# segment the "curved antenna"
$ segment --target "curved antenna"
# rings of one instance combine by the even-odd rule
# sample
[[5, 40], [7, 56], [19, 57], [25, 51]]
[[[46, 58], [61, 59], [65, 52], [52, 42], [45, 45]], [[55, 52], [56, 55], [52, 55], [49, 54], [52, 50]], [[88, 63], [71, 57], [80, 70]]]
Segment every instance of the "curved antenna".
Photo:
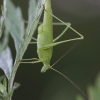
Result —
[[68, 52], [65, 52], [54, 64], [50, 67], [52, 67], [56, 64], [63, 58], [70, 52], [78, 45], [80, 44], [77, 42], [73, 44], [74, 45], [70, 47], [67, 51]]
[[69, 82], [78, 89], [76, 90], [80, 90], [78, 91], [83, 95], [86, 100], [88, 100], [88, 98], [86, 94], [80, 89], [82, 88], [80, 88], [70, 79], [65, 75], [59, 71], [53, 68], [52, 67], [56, 64], [64, 57], [65, 57], [66, 53], [67, 54], [72, 50], [79, 44], [78, 43], [74, 44], [74, 45], [70, 47], [70, 49], [61, 56], [51, 67], [50, 65], [50, 69], [51, 69], [59, 74], [69, 81]]
[[78, 91], [83, 95], [86, 100], [88, 100], [88, 98], [86, 94], [81, 90], [82, 89], [78, 87], [80, 86], [78, 86], [70, 79], [65, 75], [59, 71], [51, 67], [49, 68], [51, 69], [59, 74], [69, 81], [69, 82], [78, 89], [76, 90], [80, 90]]

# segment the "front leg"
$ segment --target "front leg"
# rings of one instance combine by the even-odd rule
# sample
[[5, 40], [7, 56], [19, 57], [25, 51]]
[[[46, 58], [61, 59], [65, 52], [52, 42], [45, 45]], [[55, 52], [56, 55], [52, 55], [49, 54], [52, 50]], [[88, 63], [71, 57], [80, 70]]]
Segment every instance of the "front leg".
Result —
[[[20, 63], [27, 63], [34, 64], [36, 63], [43, 62], [39, 60], [41, 59], [35, 58], [30, 58], [28, 59], [22, 59]], [[34, 60], [36, 61], [33, 61]], [[29, 63], [29, 61], [30, 61], [30, 62]]]

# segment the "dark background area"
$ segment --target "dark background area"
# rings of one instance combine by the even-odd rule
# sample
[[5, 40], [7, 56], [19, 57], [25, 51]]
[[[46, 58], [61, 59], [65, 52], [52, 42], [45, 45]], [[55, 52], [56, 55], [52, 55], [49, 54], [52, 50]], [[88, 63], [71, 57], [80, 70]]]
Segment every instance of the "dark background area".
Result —
[[[52, 2], [52, 7], [54, 15], [55, 15], [59, 18], [65, 22], [69, 22], [73, 25], [71, 26], [84, 36], [84, 40], [79, 41], [75, 42], [75, 41], [68, 43], [63, 44], [55, 47], [54, 48], [53, 56], [51, 61], [51, 65], [65, 53], [72, 46], [78, 44], [77, 46], [60, 61], [54, 66], [54, 68], [60, 71], [70, 78], [73, 82], [75, 82], [86, 94], [87, 92], [87, 86], [91, 84], [94, 85], [95, 79], [99, 72], [100, 68], [100, 17], [100, 1], [94, 0], [65, 0], [51, 0]], [[18, 69], [15, 79], [15, 81], [20, 83], [21, 87], [17, 89], [14, 93], [13, 98], [12, 100], [75, 100], [76, 96], [76, 94], [80, 94], [80, 93], [71, 83], [66, 80], [61, 76], [55, 72], [49, 69], [46, 73], [42, 74], [40, 72], [42, 66], [41, 62], [40, 64], [33, 64], [35, 65], [27, 64], [21, 64]], [[16, 6], [20, 6], [22, 9], [23, 15], [25, 20], [26, 19], [27, 21], [28, 0], [13, 0], [13, 1]], [[36, 45], [29, 45], [27, 50], [24, 56], [24, 58], [28, 58], [37, 57], [36, 49]], [[66, 39], [72, 38], [76, 36], [74, 32], [69, 29], [66, 33], [59, 41]], [[54, 26], [54, 37], [56, 37], [64, 28], [63, 26]], [[10, 36], [9, 46], [11, 47], [13, 58], [15, 57], [15, 52], [13, 40]], [[0, 74], [4, 74], [2, 70], [0, 70]], [[2, 1], [3, 0], [0, 0], [0, 6], [2, 2]], [[55, 18], [54, 21], [56, 21]], [[41, 20], [42, 22], [42, 17]]]

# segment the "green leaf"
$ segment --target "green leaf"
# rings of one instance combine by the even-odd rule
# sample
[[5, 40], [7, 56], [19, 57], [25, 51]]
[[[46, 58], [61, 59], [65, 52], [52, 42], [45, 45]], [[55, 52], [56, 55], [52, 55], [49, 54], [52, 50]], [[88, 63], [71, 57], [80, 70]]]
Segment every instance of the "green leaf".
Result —
[[[88, 85], [88, 93], [87, 91], [89, 100], [100, 100], [100, 72], [97, 77], [95, 82], [95, 86], [90, 85], [89, 87]], [[79, 97], [75, 100], [85, 100], [83, 99], [82, 99]]]
[[3, 95], [7, 95], [6, 89], [2, 84], [1, 82], [0, 85], [0, 91]]
[[28, 15], [28, 23], [26, 31], [26, 34], [28, 34], [33, 21], [35, 19], [36, 11], [36, 0], [29, 0], [29, 4]]
[[0, 67], [4, 72], [8, 79], [9, 80], [11, 76], [12, 69], [12, 65], [13, 63], [11, 54], [10, 49], [8, 46], [1, 54], [0, 57]]
[[0, 82], [7, 76], [3, 75], [1, 76], [0, 77]]
[[90, 100], [100, 100], [100, 72], [96, 79], [95, 86], [89, 86], [88, 89], [88, 93]]
[[[35, 19], [33, 19], [32, 24], [29, 30], [29, 35], [27, 36], [25, 36], [25, 38], [19, 49], [18, 53], [17, 54], [13, 68], [11, 77], [9, 81], [9, 85], [12, 81], [13, 83], [13, 79], [15, 78], [15, 75], [19, 65], [19, 62], [22, 58], [28, 46], [30, 41], [31, 41], [32, 36], [35, 32], [36, 28], [37, 28], [40, 17], [42, 13], [43, 8], [42, 4], [45, 4], [42, 2], [45, 2], [45, 0], [41, 0], [43, 1], [39, 0], [37, 7], [37, 14], [35, 15]], [[8, 90], [10, 90], [10, 91], [8, 91], [9, 94], [11, 91], [10, 88], [11, 86], [12, 88], [12, 84], [8, 86]], [[11, 93], [11, 94], [12, 94], [13, 93]]]
[[0, 56], [1, 54], [6, 47], [7, 47], [8, 43], [9, 34], [6, 32], [5, 32], [2, 42], [0, 42]]
[[[12, 2], [10, 1], [12, 0], [7, 0], [7, 15], [6, 16], [9, 23], [9, 26], [5, 25], [6, 27], [6, 28], [10, 26], [10, 30], [9, 30], [11, 35], [14, 40], [16, 52], [18, 52], [18, 50], [20, 47], [23, 40], [24, 34], [24, 23], [22, 19], [22, 13], [20, 8], [18, 7], [16, 8]], [[5, 23], [6, 25], [6, 20]]]
[[0, 94], [0, 100], [4, 100], [4, 95], [2, 94]]
[[1, 37], [3, 32], [4, 26], [4, 17], [2, 15], [0, 18], [0, 37]]
[[100, 73], [99, 73], [96, 79], [95, 86], [96, 84], [96, 88], [100, 89]]
[[5, 78], [4, 77], [3, 84], [7, 91], [7, 79]]
[[85, 100], [81, 95], [77, 95], [76, 100]]
[[14, 90], [18, 88], [19, 86], [20, 88], [20, 84], [15, 82], [13, 88]]
[[90, 99], [91, 100], [95, 100], [95, 88], [92, 86], [88, 86], [88, 95]]
[[18, 53], [15, 60], [17, 63], [15, 63], [15, 66], [18, 66], [19, 64], [19, 60], [21, 60], [23, 55], [24, 55], [24, 54], [31, 39], [33, 34], [34, 34], [39, 22], [40, 17], [42, 13], [43, 8], [42, 3], [43, 5], [46, 0], [39, 0], [37, 7], [35, 18], [33, 19], [32, 24], [30, 27], [29, 32], [28, 31], [29, 36], [26, 36], [22, 44], [21, 45]]
[[[1, 6], [2, 14], [0, 21], [0, 36], [1, 38], [3, 32], [4, 34], [3, 35], [2, 42], [0, 42], [0, 55], [1, 53], [4, 49], [5, 49], [8, 44], [8, 40], [9, 36], [8, 32], [9, 32], [7, 28], [4, 30], [4, 33], [3, 31], [5, 23], [6, 17], [7, 7], [6, 9], [7, 0], [3, 0], [3, 5], [2, 8]], [[11, 25], [6, 25], [9, 27]], [[9, 28], [9, 30], [10, 30], [10, 29]]]
[[3, 1], [3, 6], [1, 6], [2, 14], [1, 18], [0, 19], [0, 37], [1, 37], [3, 32], [4, 26], [4, 21], [6, 17], [6, 12], [7, 12], [6, 8], [7, 10], [6, 5], [6, 0]]
[[15, 82], [13, 87], [11, 91], [7, 94], [7, 98], [12, 97], [14, 90], [18, 88], [20, 85], [20, 84]]

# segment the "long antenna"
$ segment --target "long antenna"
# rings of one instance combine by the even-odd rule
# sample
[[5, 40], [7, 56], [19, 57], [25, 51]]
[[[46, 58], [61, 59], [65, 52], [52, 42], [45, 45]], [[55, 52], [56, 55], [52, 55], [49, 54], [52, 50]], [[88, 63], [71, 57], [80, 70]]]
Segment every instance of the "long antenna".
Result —
[[78, 43], [74, 44], [74, 45], [70, 47], [70, 49], [61, 56], [51, 67], [50, 65], [50, 69], [51, 69], [59, 74], [69, 81], [69, 82], [78, 89], [76, 90], [80, 90], [78, 91], [83, 95], [86, 100], [88, 100], [88, 98], [86, 94], [77, 86], [74, 82], [65, 75], [59, 71], [53, 68], [52, 67], [56, 64], [64, 57], [65, 57], [65, 55], [69, 53], [71, 51], [76, 47], [77, 44], [78, 46]]
[[59, 74], [69, 81], [71, 84], [75, 86], [84, 97], [86, 100], [88, 100], [88, 98], [86, 94], [78, 87], [80, 86], [78, 86], [70, 79], [65, 75], [59, 71], [51, 67], [49, 68], [51, 69]]
[[63, 58], [70, 52], [78, 45], [80, 44], [77, 42], [73, 44], [74, 45], [70, 47], [67, 51], [68, 52], [65, 52], [54, 64], [50, 67], [52, 67], [56, 64]]

